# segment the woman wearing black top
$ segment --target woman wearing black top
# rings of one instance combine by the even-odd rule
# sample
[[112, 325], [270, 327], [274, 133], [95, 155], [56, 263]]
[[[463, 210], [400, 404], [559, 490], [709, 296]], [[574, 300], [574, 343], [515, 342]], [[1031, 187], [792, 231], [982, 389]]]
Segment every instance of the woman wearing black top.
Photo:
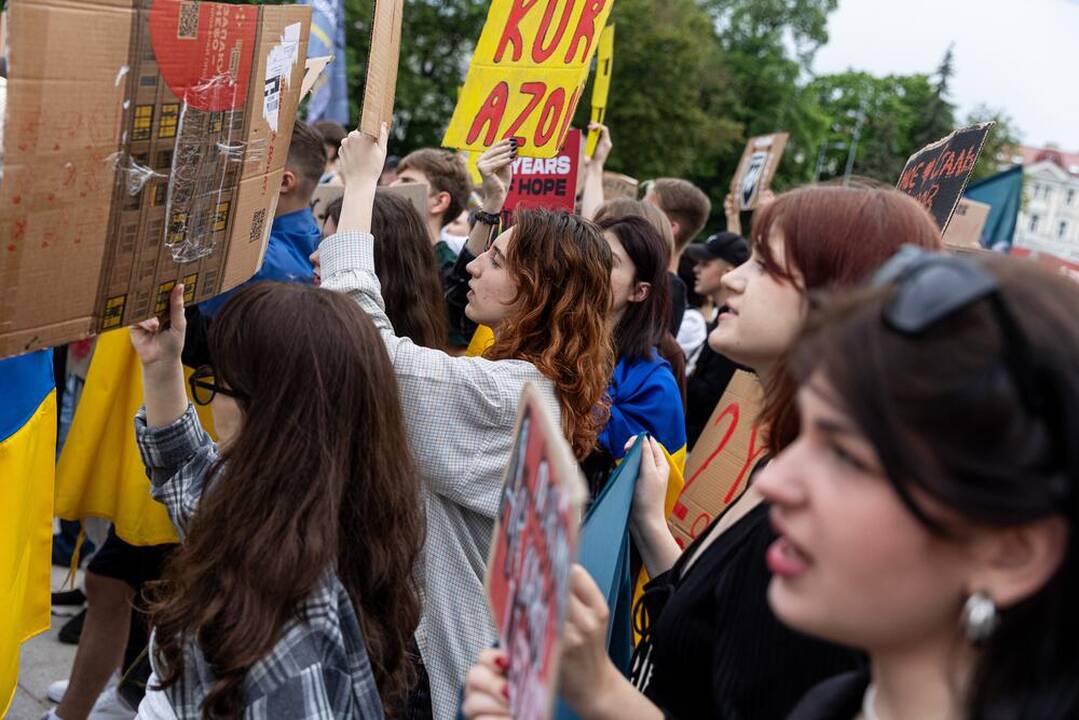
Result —
[[961, 259], [906, 248], [880, 271], [876, 288], [828, 303], [814, 319], [788, 365], [800, 381], [801, 434], [757, 479], [781, 536], [767, 556], [774, 575], [768, 600], [781, 620], [802, 631], [867, 650], [873, 671], [840, 676], [816, 688], [791, 716], [796, 720], [1001, 719], [1060, 720], [1079, 717], [1079, 501], [1079, 318], [1079, 285], [1024, 262], [998, 257]]
[[[623, 720], [664, 717], [768, 720], [783, 718], [806, 691], [816, 683], [858, 663], [851, 651], [807, 638], [782, 626], [767, 606], [768, 571], [764, 563], [765, 551], [775, 538], [755, 483], [687, 549], [684, 557], [669, 531], [663, 509], [666, 475], [656, 450], [645, 449], [630, 529], [652, 580], [647, 590], [644, 640], [637, 650], [634, 687], [605, 657], [606, 608], [600, 593], [583, 569], [574, 569], [561, 671], [563, 697], [583, 719], [608, 718]], [[782, 360], [803, 326], [810, 291], [833, 286], [852, 286], [866, 278], [905, 241], [939, 248], [940, 234], [930, 216], [912, 199], [895, 191], [847, 187], [811, 187], [787, 193], [756, 214], [750, 260], [727, 275], [728, 305], [709, 341], [712, 348], [755, 370], [765, 382], [769, 450], [774, 454], [798, 432], [793, 381], [787, 382]], [[471, 718], [487, 715], [502, 692], [496, 652], [488, 652], [468, 678], [465, 711]]]

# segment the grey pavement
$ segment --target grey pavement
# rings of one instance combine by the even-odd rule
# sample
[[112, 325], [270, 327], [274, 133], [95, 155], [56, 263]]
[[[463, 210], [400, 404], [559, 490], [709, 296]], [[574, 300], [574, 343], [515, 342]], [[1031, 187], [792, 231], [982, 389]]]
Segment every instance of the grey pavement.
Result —
[[[52, 615], [50, 629], [23, 644], [21, 653], [18, 685], [13, 702], [6, 716], [7, 720], [38, 720], [51, 705], [46, 698], [46, 689], [51, 682], [68, 677], [76, 650], [75, 646], [62, 644], [57, 639], [59, 629], [69, 619], [65, 616]], [[53, 566], [52, 571], [52, 586], [54, 590], [59, 590], [67, 574], [66, 569]], [[76, 584], [81, 587], [81, 571]]]

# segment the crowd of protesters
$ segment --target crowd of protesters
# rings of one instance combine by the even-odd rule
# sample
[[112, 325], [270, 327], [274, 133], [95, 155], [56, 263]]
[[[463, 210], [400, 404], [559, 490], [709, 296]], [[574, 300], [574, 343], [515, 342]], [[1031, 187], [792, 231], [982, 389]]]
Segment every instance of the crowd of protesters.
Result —
[[[132, 420], [151, 495], [166, 508], [180, 543], [136, 548], [110, 532], [88, 561], [73, 671], [49, 693], [58, 704], [45, 718], [510, 718], [506, 655], [499, 647], [483, 583], [522, 391], [531, 384], [565, 437], [595, 499], [634, 442], [641, 442], [641, 468], [629, 518], [634, 552], [651, 578], [633, 609], [640, 631], [628, 675], [608, 658], [606, 601], [587, 571], [575, 565], [559, 662], [559, 695], [579, 718], [863, 719], [1069, 718], [1079, 716], [1079, 562], [1075, 525], [1079, 516], [1079, 286], [1016, 259], [945, 252], [937, 224], [920, 204], [897, 191], [855, 183], [764, 193], [745, 235], [732, 198], [722, 199], [727, 229], [704, 238], [713, 200], [684, 178], [656, 178], [637, 199], [604, 197], [603, 172], [614, 143], [606, 127], [581, 174], [577, 211], [523, 210], [502, 227], [518, 147], [503, 140], [478, 158], [479, 185], [457, 153], [433, 148], [388, 158], [386, 132], [376, 139], [331, 123], [296, 124], [263, 267], [241, 287], [189, 308], [178, 285], [169, 298], [169, 322], [149, 319], [129, 331], [141, 366], [144, 406]], [[668, 526], [668, 483], [738, 369], [755, 374], [764, 390], [765, 455], [752, 468], [747, 489], [683, 550]], [[343, 184], [341, 196], [316, 218], [311, 197], [323, 184]], [[422, 210], [392, 188], [417, 183], [427, 189]], [[187, 398], [212, 409], [213, 439]], [[465, 351], [480, 328], [493, 338], [477, 351]]]

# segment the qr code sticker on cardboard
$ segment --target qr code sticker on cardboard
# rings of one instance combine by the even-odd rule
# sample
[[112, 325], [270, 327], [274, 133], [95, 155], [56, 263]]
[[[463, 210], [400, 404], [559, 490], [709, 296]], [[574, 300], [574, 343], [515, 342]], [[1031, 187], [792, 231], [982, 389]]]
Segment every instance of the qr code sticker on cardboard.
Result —
[[266, 209], [259, 209], [253, 214], [249, 242], [257, 242], [261, 241], [265, 222], [266, 213]]
[[199, 3], [196, 1], [182, 0], [180, 3], [178, 28], [177, 35], [177, 39], [196, 39], [198, 35], [199, 15]]

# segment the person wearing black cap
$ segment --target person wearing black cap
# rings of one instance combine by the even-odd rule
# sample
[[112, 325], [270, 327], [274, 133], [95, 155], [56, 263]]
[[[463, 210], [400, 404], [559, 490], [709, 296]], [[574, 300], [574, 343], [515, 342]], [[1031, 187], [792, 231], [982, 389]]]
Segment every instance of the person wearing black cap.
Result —
[[[691, 451], [734, 373], [740, 366], [712, 349], [704, 341], [692, 371], [687, 375], [686, 390], [686, 421], [687, 451]], [[708, 238], [705, 242], [688, 246], [685, 252], [694, 262], [694, 292], [711, 299], [717, 311], [707, 326], [706, 338], [716, 326], [716, 318], [725, 304], [725, 291], [721, 280], [724, 274], [747, 261], [750, 255], [747, 241], [739, 235], [729, 232], [721, 232]]]

